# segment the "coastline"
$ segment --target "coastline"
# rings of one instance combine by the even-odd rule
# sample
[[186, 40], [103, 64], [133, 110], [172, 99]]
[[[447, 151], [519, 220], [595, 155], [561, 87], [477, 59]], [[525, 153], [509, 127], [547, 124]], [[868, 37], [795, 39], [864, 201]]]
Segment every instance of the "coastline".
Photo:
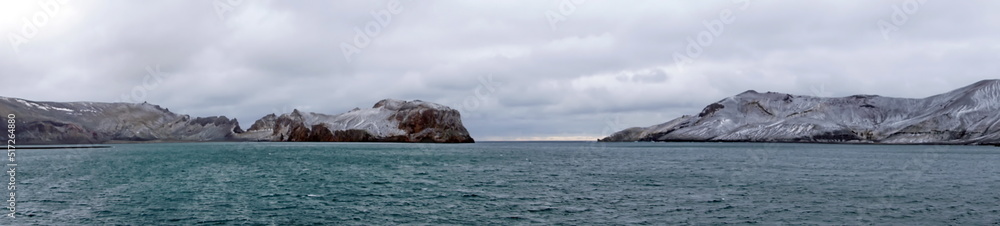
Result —
[[27, 149], [96, 149], [113, 148], [113, 146], [107, 145], [89, 145], [87, 146], [19, 146], [16, 148], [22, 150]]

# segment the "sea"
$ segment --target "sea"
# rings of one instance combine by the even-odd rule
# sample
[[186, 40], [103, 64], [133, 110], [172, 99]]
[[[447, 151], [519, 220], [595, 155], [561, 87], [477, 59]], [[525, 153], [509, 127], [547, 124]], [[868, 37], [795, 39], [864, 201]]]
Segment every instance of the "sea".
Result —
[[878, 145], [731, 143], [482, 142], [470, 144], [357, 143], [295, 143], [239, 142], [211, 143], [115, 144], [109, 148], [17, 150], [15, 218], [4, 216], [1, 225], [512, 225], [1000, 225], [1000, 148], [989, 146]]

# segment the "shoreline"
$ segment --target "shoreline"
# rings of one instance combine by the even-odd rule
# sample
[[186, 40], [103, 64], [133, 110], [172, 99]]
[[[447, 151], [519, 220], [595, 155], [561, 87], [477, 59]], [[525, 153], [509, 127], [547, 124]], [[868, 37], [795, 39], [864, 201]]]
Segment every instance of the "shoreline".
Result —
[[930, 146], [937, 145], [960, 146], [993, 146], [1000, 147], [1000, 144], [987, 143], [981, 144], [959, 143], [887, 143], [865, 142], [805, 142], [783, 141], [766, 142], [758, 141], [709, 141], [687, 140], [677, 140], [673, 141], [595, 141], [598, 143], [638, 143], [642, 142], [655, 143], [754, 143], [767, 144], [771, 143], [780, 144], [834, 144], [857, 145], [907, 145]]
[[92, 149], [109, 148], [113, 148], [113, 146], [107, 145], [101, 145], [97, 146], [17, 146], [16, 149]]
[[[581, 142], [604, 143], [737, 143], [760, 144], [834, 144], [857, 145], [905, 145], [928, 146], [938, 145], [959, 146], [991, 146], [1000, 147], [1000, 144], [972, 144], [950, 143], [884, 143], [862, 142], [766, 142], [744, 141], [700, 141], [686, 140], [684, 141], [480, 141], [483, 143], [505, 143], [509, 142], [513, 143], [522, 142]], [[277, 141], [110, 141], [112, 142], [103, 143], [99, 145], [81, 146], [63, 146], [66, 145], [75, 145], [73, 144], [36, 144], [44, 147], [19, 146], [17, 149], [63, 149], [86, 148], [114, 148], [110, 145], [119, 144], [173, 144], [196, 143], [228, 143], [232, 142], [237, 143], [385, 143], [408, 144], [457, 144], [455, 143], [443, 143], [399, 142], [317, 142], [305, 141], [299, 142]], [[51, 146], [44, 146], [45, 145], [53, 145]]]

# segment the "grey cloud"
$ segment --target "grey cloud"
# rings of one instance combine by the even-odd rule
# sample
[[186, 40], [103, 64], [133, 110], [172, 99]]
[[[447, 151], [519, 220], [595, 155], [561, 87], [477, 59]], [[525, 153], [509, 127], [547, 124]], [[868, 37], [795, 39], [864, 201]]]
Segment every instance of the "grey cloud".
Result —
[[[477, 139], [510, 139], [532, 137], [600, 137], [607, 118], [619, 116], [621, 127], [646, 126], [698, 111], [707, 104], [750, 89], [809, 95], [845, 96], [860, 93], [905, 97], [926, 97], [998, 75], [998, 16], [990, 12], [999, 3], [927, 1], [884, 39], [879, 20], [892, 20], [893, 9], [907, 2], [887, 0], [859, 2], [831, 1], [753, 1], [745, 10], [735, 1], [638, 1], [634, 2], [584, 1], [553, 28], [545, 13], [559, 13], [559, 1], [499, 1], [493, 2], [401, 1], [402, 10], [348, 62], [342, 50], [342, 43], [353, 44], [359, 29], [376, 20], [371, 13], [386, 10], [388, 1], [244, 1], [220, 18], [214, 1], [132, 2], [117, 1], [69, 1], [16, 55], [6, 42], [0, 50], [0, 95], [51, 101], [117, 101], [134, 90], [143, 90], [143, 100], [196, 116], [225, 115], [238, 118], [246, 126], [267, 113], [296, 109], [332, 113], [369, 106], [382, 98], [417, 99], [442, 103], [461, 110], [467, 127]], [[702, 32], [727, 9], [735, 19], [690, 62], [679, 66], [673, 54], [683, 53]], [[20, 34], [21, 18], [39, 11], [36, 3], [0, 3], [0, 35]], [[144, 83], [147, 67], [159, 66], [167, 77], [147, 90]], [[484, 75], [502, 84], [490, 92], [476, 91]]]

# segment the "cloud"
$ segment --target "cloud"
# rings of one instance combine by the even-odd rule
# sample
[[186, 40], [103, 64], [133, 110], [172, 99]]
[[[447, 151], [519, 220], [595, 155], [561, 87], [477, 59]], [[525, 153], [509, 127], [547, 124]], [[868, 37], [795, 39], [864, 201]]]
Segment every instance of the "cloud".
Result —
[[[4, 2], [0, 7], [0, 34], [7, 38], [0, 51], [0, 95], [51, 101], [124, 101], [145, 101], [197, 116], [224, 115], [238, 118], [246, 126], [265, 114], [296, 109], [336, 114], [357, 107], [367, 107], [384, 98], [417, 99], [442, 103], [462, 111], [465, 124], [477, 139], [573, 139], [606, 136], [609, 118], [616, 118], [615, 129], [660, 123], [685, 114], [696, 114], [704, 105], [750, 89], [808, 95], [845, 96], [859, 93], [921, 98], [1000, 75], [1000, 68], [994, 67], [1000, 46], [995, 15], [987, 11], [1000, 3], [927, 1], [904, 12], [895, 10], [909, 1], [875, 1], [860, 5], [839, 1], [781, 2], [743, 1], [690, 2], [639, 1], [626, 4], [609, 1], [585, 1], [568, 10], [562, 1], [450, 2], [400, 1], [394, 14], [392, 1], [337, 2], [289, 1], [244, 1], [236, 5], [225, 1], [128, 2], [66, 1], [54, 14], [52, 0]], [[679, 66], [674, 54], [686, 54], [702, 33], [713, 35], [697, 56]], [[163, 78], [150, 83], [148, 68], [158, 68]], [[359, 47], [355, 54], [344, 54], [344, 44]], [[712, 24], [724, 15], [733, 17], [730, 23]], [[895, 27], [888, 32], [878, 25], [885, 20]], [[563, 20], [550, 21], [546, 13], [557, 13]], [[31, 21], [44, 13], [44, 25]], [[36, 28], [32, 35], [26, 34], [25, 26]], [[24, 41], [10, 42], [11, 37], [22, 37]]]

